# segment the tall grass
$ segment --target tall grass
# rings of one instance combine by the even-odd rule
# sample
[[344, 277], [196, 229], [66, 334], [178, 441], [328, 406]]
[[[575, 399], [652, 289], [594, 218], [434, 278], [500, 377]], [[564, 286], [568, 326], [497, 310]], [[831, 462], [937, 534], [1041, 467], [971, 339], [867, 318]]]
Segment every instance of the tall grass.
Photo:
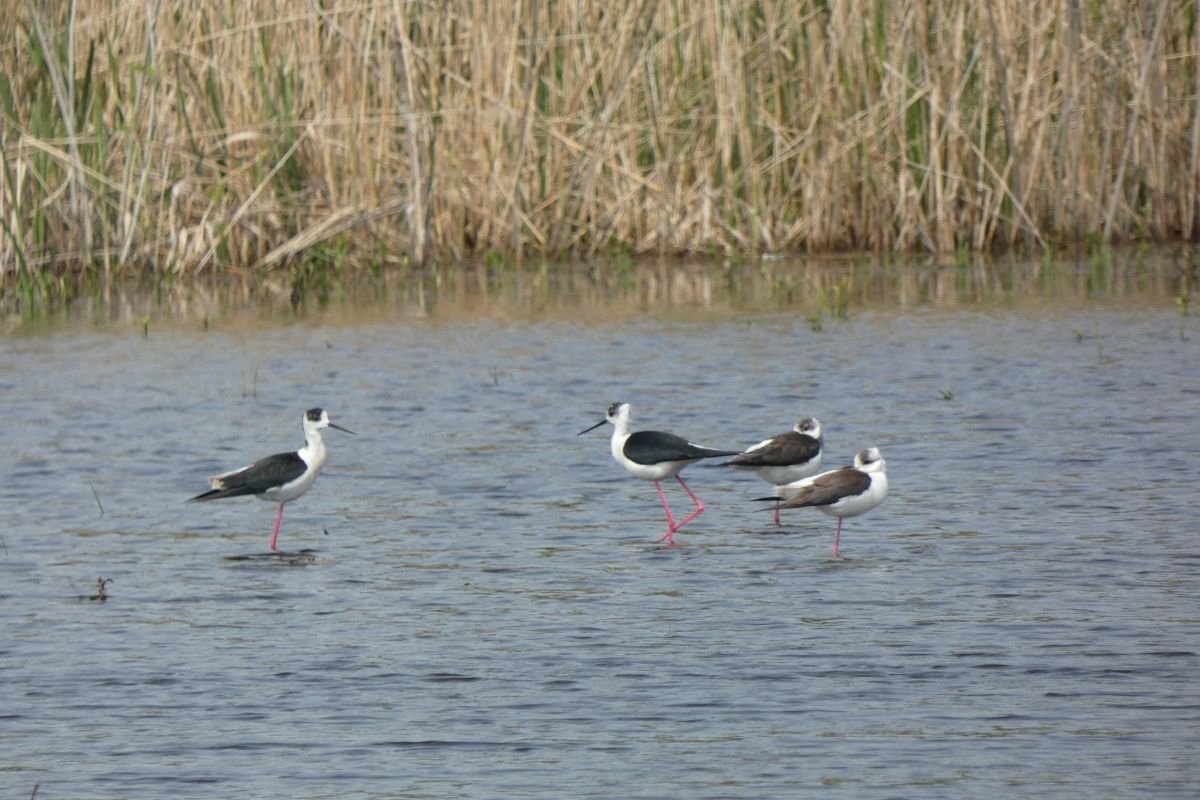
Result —
[[180, 273], [364, 262], [387, 265], [473, 257], [586, 256], [613, 249], [634, 253], [884, 250], [960, 251], [1076, 242], [1200, 239], [1200, 0], [994, 0], [847, 0], [632, 0], [508, 0], [342, 0], [210, 2], [90, 0], [16, 0], [0, 12], [0, 270], [31, 278], [72, 268]]

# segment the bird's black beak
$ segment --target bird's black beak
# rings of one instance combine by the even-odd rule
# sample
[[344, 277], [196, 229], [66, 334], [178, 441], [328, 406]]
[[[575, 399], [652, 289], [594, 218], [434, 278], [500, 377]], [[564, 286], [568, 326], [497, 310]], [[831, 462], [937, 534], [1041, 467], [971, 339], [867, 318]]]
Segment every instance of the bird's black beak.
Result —
[[352, 435], [357, 435], [353, 431], [333, 423], [329, 423], [329, 427], [333, 428]]
[[582, 434], [587, 433], [599, 427], [607, 422], [607, 419], [603, 419], [594, 425], [578, 433], [577, 436]]

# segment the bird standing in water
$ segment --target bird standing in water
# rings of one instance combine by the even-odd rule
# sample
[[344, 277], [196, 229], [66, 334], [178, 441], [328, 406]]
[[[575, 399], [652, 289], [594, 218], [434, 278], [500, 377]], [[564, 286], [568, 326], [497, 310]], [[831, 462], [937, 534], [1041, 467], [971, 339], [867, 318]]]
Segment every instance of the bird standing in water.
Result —
[[[729, 461], [727, 465], [740, 469], [754, 471], [759, 478], [774, 485], [787, 484], [812, 475], [820, 469], [823, 458], [823, 439], [821, 423], [810, 416], [797, 422], [791, 431], [765, 440], [753, 446]], [[774, 521], [776, 525], [780, 525], [780, 502], [776, 502]]]
[[[653, 482], [665, 510], [668, 523], [668, 531], [656, 541], [674, 544], [674, 533], [704, 512], [705, 506], [678, 474], [686, 466], [701, 459], [733, 455], [738, 455], [738, 451], [719, 450], [700, 446], [674, 434], [657, 431], [645, 431], [631, 432], [631, 407], [628, 403], [614, 402], [609, 406], [605, 418], [578, 434], [582, 435], [608, 422], [615, 426], [610, 445], [613, 458], [634, 476]], [[659, 481], [674, 476], [695, 504], [695, 510], [677, 524]]]
[[[775, 495], [784, 499], [779, 508], [785, 509], [807, 507], [814, 507], [828, 515], [838, 517], [833, 554], [834, 559], [839, 557], [840, 534], [843, 518], [864, 514], [881, 504], [889, 492], [885, 461], [879, 449], [873, 447], [861, 451], [855, 456], [854, 466], [828, 471], [788, 484], [776, 487]], [[766, 500], [776, 498], [760, 498]]]
[[280, 503], [270, 547], [272, 551], [277, 551], [277, 542], [285, 504], [300, 497], [311, 487], [326, 462], [326, 452], [320, 430], [329, 427], [354, 435], [352, 431], [332, 423], [325, 409], [313, 408], [304, 413], [303, 422], [306, 444], [300, 450], [281, 453], [263, 458], [251, 465], [211, 477], [211, 490], [191, 498], [188, 502], [205, 501], [251, 495], [263, 500]]

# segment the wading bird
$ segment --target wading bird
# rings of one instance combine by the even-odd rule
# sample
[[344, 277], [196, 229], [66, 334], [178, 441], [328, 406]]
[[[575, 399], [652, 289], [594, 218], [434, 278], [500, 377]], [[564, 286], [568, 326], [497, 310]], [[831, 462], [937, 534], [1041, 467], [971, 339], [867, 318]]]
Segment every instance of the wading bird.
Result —
[[[823, 458], [823, 438], [821, 424], [816, 418], [807, 417], [796, 423], [792, 431], [769, 438], [751, 447], [726, 463], [738, 469], [754, 471], [759, 478], [773, 485], [787, 484], [815, 474], [820, 469]], [[774, 518], [776, 526], [780, 525], [780, 500], [776, 505]]]
[[828, 471], [787, 484], [776, 487], [775, 497], [759, 499], [770, 500], [782, 498], [781, 509], [814, 507], [828, 515], [838, 517], [833, 553], [834, 559], [839, 557], [840, 532], [843, 518], [864, 514], [881, 504], [888, 492], [888, 481], [885, 461], [877, 447], [861, 450], [855, 457], [854, 466]]
[[[694, 444], [674, 434], [657, 431], [630, 432], [631, 406], [627, 403], [615, 402], [609, 406], [605, 418], [578, 434], [582, 435], [608, 422], [615, 426], [610, 445], [613, 457], [618, 463], [635, 476], [654, 483], [667, 516], [668, 532], [657, 540], [674, 545], [674, 533], [702, 513], [706, 508], [679, 475], [680, 471], [693, 462], [707, 458], [736, 455], [738, 451], [712, 449]], [[680, 522], [676, 522], [659, 481], [674, 476], [695, 504], [695, 510]]]
[[280, 503], [270, 547], [272, 551], [277, 551], [277, 541], [285, 504], [300, 497], [311, 487], [326, 461], [326, 452], [320, 430], [327, 426], [353, 435], [352, 431], [332, 423], [326, 411], [320, 408], [314, 408], [307, 411], [302, 419], [306, 442], [302, 449], [268, 456], [248, 466], [211, 477], [211, 490], [190, 499], [189, 502], [204, 501], [251, 495], [263, 500]]

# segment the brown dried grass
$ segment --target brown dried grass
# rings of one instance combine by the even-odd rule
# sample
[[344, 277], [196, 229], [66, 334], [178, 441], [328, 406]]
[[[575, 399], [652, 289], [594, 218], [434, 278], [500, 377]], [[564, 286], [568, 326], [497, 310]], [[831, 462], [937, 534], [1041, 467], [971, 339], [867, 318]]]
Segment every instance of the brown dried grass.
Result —
[[636, 0], [632, 3], [351, 0], [138, 3], [96, 0], [43, 4], [27, 0], [0, 13], [0, 272], [78, 265], [181, 273], [275, 267], [290, 263], [414, 263], [494, 252], [510, 258], [584, 256], [613, 249], [636, 253], [880, 250], [962, 251], [1095, 240], [1195, 240], [1200, 220], [1199, 2], [1106, 0], [866, 2]]

